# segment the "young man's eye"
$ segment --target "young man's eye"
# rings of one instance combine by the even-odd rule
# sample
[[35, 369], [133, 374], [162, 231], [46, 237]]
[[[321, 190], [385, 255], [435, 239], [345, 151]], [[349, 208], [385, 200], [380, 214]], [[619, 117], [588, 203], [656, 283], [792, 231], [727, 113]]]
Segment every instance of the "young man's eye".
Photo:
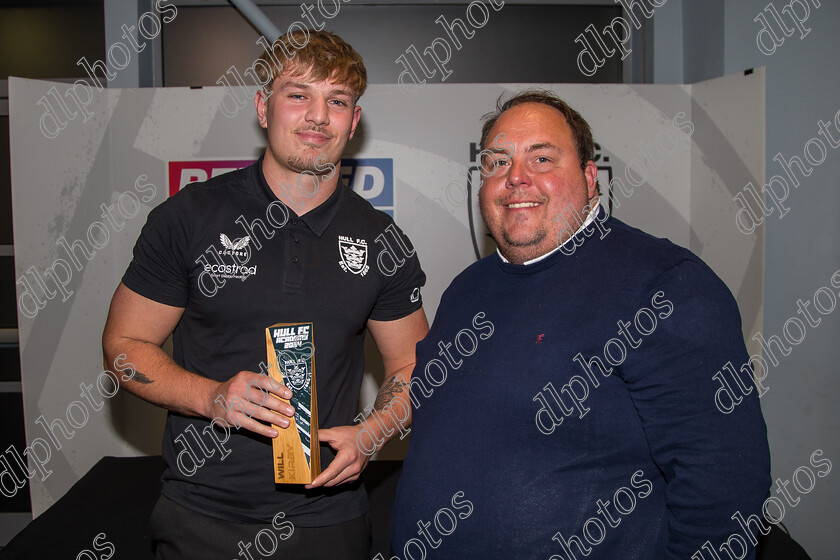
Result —
[[334, 99], [333, 101], [332, 99], [332, 103], [337, 106], [344, 107], [348, 105], [348, 104], [346, 101], [338, 99]]

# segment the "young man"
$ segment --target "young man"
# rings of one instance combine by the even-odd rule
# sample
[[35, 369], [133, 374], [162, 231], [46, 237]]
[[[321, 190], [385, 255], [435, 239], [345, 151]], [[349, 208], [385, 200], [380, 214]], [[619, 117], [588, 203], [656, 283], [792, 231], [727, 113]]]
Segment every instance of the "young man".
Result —
[[[483, 329], [478, 345], [466, 345], [457, 368], [414, 412], [411, 441], [399, 485], [392, 522], [393, 552], [416, 558], [494, 558], [689, 560], [707, 542], [733, 547], [733, 557], [754, 558], [755, 547], [726, 539], [742, 530], [734, 515], [739, 511], [754, 534], [770, 484], [766, 431], [755, 390], [728, 415], [716, 409], [716, 373], [728, 363], [747, 363], [738, 309], [728, 289], [705, 264], [687, 250], [606, 217], [599, 205], [592, 135], [585, 120], [561, 100], [548, 92], [524, 92], [505, 102], [485, 123], [482, 136], [484, 182], [479, 193], [482, 215], [499, 251], [467, 268], [445, 291], [429, 336], [418, 345], [416, 372], [436, 372], [439, 353], [434, 341], [454, 339], [477, 317], [493, 325]], [[750, 384], [749, 371], [730, 382]], [[423, 374], [412, 379], [421, 386]]]
[[[283, 558], [368, 558], [370, 533], [366, 496], [358, 478], [369, 458], [355, 443], [362, 426], [354, 424], [364, 367], [363, 343], [366, 329], [371, 332], [383, 357], [386, 376], [376, 406], [381, 410], [407, 383], [413, 366], [415, 345], [429, 330], [418, 292], [426, 279], [413, 252], [397, 270], [378, 270], [375, 239], [387, 229], [403, 237], [391, 218], [339, 184], [341, 154], [360, 121], [361, 109], [356, 103], [366, 88], [366, 72], [360, 56], [337, 35], [312, 30], [284, 35], [274, 45], [274, 58], [264, 56], [261, 79], [268, 85], [254, 97], [259, 124], [267, 131], [267, 148], [259, 161], [250, 167], [189, 186], [153, 210], [134, 249], [134, 257], [113, 298], [103, 338], [105, 362], [130, 364], [137, 373], [124, 385], [129, 391], [169, 410], [163, 443], [165, 466], [162, 495], [150, 520], [159, 558], [266, 558], [269, 552]], [[323, 472], [309, 486], [274, 485], [271, 439], [289, 424], [291, 391], [266, 377], [266, 328], [279, 323], [313, 323], [318, 407]], [[174, 361], [159, 347], [174, 332]], [[379, 418], [389, 431], [396, 427], [387, 413]], [[374, 434], [381, 443], [388, 434]]]

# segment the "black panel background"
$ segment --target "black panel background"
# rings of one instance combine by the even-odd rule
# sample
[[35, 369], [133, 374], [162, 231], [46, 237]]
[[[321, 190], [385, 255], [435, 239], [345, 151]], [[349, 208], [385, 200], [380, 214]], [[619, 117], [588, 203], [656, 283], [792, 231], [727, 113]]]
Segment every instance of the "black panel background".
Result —
[[[4, 447], [0, 452], [5, 453], [10, 445], [14, 445], [18, 452], [22, 454], [26, 446], [24, 430], [24, 421], [22, 397], [22, 393], [0, 393], [0, 421], [3, 427], [3, 443]], [[28, 479], [26, 485], [18, 490], [13, 497], [0, 496], [0, 512], [31, 512], [29, 486]], [[7, 452], [5, 456], [15, 468], [15, 477], [25, 478], [24, 474], [16, 464], [15, 460], [10, 458]], [[5, 476], [5, 485], [12, 485], [9, 476]], [[39, 476], [36, 472], [35, 476]]]
[[[437, 37], [449, 39], [443, 27], [434, 20], [443, 15], [450, 24], [456, 18], [462, 19], [475, 34], [469, 41], [456, 31], [462, 49], [453, 48], [451, 62], [446, 66], [453, 72], [444, 83], [622, 83], [622, 63], [618, 55], [609, 58], [592, 78], [587, 78], [577, 69], [577, 57], [582, 47], [573, 41], [590, 23], [600, 30], [621, 14], [621, 6], [588, 6], [506, 5], [497, 13], [485, 2], [490, 12], [489, 22], [478, 30], [469, 25], [465, 16], [466, 5], [343, 5], [335, 19], [326, 20], [315, 10], [315, 23], [326, 22], [325, 29], [336, 32], [351, 44], [364, 58], [370, 83], [395, 83], [403, 67], [395, 61], [412, 43], [420, 54]], [[260, 36], [233, 7], [179, 7], [177, 17], [163, 28], [164, 86], [212, 86], [233, 65], [242, 73], [263, 51], [256, 41]], [[283, 33], [292, 23], [302, 20], [299, 6], [281, 7], [263, 6], [263, 11]], [[439, 71], [428, 83], [441, 83]]]

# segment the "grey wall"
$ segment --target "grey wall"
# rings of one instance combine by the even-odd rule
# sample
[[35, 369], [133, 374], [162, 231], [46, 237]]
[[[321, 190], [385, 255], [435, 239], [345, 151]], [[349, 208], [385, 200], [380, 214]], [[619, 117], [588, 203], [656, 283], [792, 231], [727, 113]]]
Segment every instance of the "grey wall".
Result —
[[692, 83], [713, 78], [724, 75], [724, 14], [725, 4], [724, 0], [682, 1], [683, 27], [684, 83]]
[[[809, 0], [811, 14], [803, 26], [811, 29], [803, 39], [796, 29], [770, 56], [760, 52], [755, 40], [762, 27], [755, 19], [771, 3], [780, 13], [787, 0], [731, 0], [719, 1], [671, 0], [655, 15], [655, 80], [692, 82], [713, 77], [717, 71], [728, 74], [766, 65], [766, 177], [786, 174], [773, 157], [780, 152], [788, 159], [794, 155], [802, 158], [805, 143], [818, 135], [818, 121], [832, 122], [839, 108], [840, 77], [835, 60], [840, 42], [832, 24], [840, 20], [840, 5], [822, 0], [819, 9]], [[838, 366], [840, 333], [840, 304], [833, 312], [817, 317], [821, 323], [807, 328], [805, 339], [784, 356], [777, 351], [778, 365], [769, 369], [765, 384], [770, 389], [761, 401], [768, 428], [772, 459], [773, 479], [790, 480], [797, 468], [808, 465], [811, 454], [820, 448], [836, 467], [840, 458], [838, 431], [840, 427]], [[797, 300], [812, 300], [816, 289], [830, 287], [831, 276], [840, 269], [840, 190], [836, 187], [840, 169], [840, 154], [830, 147], [825, 161], [807, 177], [795, 174], [801, 185], [792, 189], [785, 203], [790, 211], [781, 219], [777, 209], [765, 221], [766, 256], [765, 261], [764, 336], [781, 335], [785, 323], [791, 316], [806, 321], [797, 311]], [[836, 558], [840, 540], [837, 529], [840, 476], [834, 469], [824, 478], [817, 478], [814, 490], [804, 495], [789, 487], [795, 506], [787, 503], [783, 522], [814, 559]], [[779, 496], [775, 481], [771, 495]]]

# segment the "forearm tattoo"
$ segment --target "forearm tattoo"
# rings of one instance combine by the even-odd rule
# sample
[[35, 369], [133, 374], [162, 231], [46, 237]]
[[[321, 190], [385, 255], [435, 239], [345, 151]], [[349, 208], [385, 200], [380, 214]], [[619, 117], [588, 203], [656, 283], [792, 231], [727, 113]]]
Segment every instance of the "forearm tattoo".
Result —
[[374, 404], [374, 409], [381, 411], [392, 402], [397, 395], [402, 395], [407, 385], [400, 377], [392, 377], [383, 384], [379, 391]]
[[139, 383], [144, 384], [150, 384], [154, 382], [154, 380], [149, 378], [144, 374], [136, 370], [131, 379]]

